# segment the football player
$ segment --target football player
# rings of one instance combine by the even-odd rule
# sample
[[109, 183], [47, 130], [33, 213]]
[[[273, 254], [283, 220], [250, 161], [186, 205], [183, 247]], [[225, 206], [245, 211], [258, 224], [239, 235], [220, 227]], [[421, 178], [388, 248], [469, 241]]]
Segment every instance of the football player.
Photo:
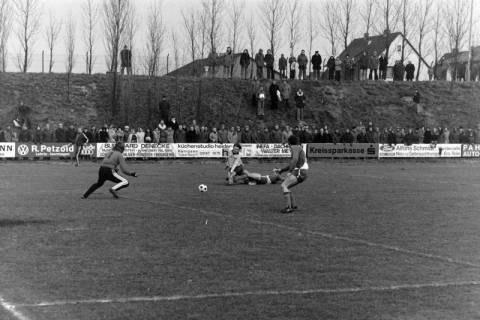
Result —
[[79, 167], [79, 157], [83, 148], [83, 146], [89, 142], [89, 140], [85, 133], [83, 132], [82, 128], [78, 128], [76, 136], [74, 142], [74, 148], [75, 162], [75, 166]]
[[234, 182], [234, 177], [237, 176], [242, 176], [244, 168], [243, 169], [243, 164], [240, 153], [241, 149], [241, 145], [239, 143], [235, 143], [231, 151], [229, 151], [229, 154], [226, 161], [226, 168], [225, 166], [226, 174], [226, 181], [227, 179], [229, 185], [232, 185]]
[[302, 147], [297, 137], [292, 135], [288, 139], [288, 143], [290, 148], [291, 154], [291, 159], [288, 165], [281, 169], [274, 169], [279, 175], [283, 172], [288, 172], [288, 173], [281, 185], [282, 190], [284, 195], [286, 206], [281, 212], [286, 214], [291, 213], [298, 208], [290, 189], [300, 183], [304, 182], [307, 178], [307, 173], [309, 168], [305, 152]]
[[108, 152], [102, 162], [101, 166], [99, 170], [99, 174], [98, 181], [91, 186], [85, 193], [82, 197], [82, 199], [86, 199], [92, 193], [103, 185], [106, 180], [111, 181], [117, 184], [109, 189], [114, 198], [118, 198], [117, 190], [118, 191], [129, 186], [128, 180], [121, 176], [118, 172], [118, 167], [125, 174], [133, 177], [137, 177], [136, 173], [127, 169], [123, 155], [124, 149], [125, 147], [123, 142], [117, 142], [110, 152]]

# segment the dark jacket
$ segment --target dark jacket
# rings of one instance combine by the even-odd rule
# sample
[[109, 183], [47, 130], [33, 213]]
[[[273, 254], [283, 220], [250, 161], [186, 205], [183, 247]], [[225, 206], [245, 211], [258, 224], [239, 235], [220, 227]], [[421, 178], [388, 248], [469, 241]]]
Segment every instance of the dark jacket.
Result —
[[316, 54], [312, 56], [311, 61], [313, 68], [313, 69], [317, 70], [321, 69], [322, 59], [321, 55], [320, 54]]
[[332, 69], [336, 68], [335, 67], [335, 59], [332, 55], [327, 62], [327, 68]]
[[305, 54], [301, 54], [297, 57], [297, 61], [300, 68], [306, 68], [306, 66], [308, 63], [308, 59], [306, 55]]
[[408, 64], [407, 64], [405, 68], [406, 76], [408, 78], [413, 78], [415, 70], [415, 66], [411, 63], [410, 63]]
[[382, 70], [386, 70], [388, 65], [388, 64], [387, 60], [383, 57], [381, 56], [379, 59], [379, 69]]
[[121, 66], [123, 67], [127, 67], [127, 68], [131, 67], [132, 55], [131, 50], [127, 49], [123, 49], [120, 53], [121, 59]]
[[277, 90], [279, 91], [280, 89], [278, 85], [272, 83], [269, 89], [270, 96], [272, 101], [278, 101]]
[[244, 67], [248, 67], [250, 63], [250, 56], [248, 52], [245, 52], [241, 54], [240, 63], [240, 65]]
[[265, 62], [265, 58], [263, 54], [264, 53], [258, 53], [255, 55], [255, 59], [257, 67], [262, 67], [263, 69]]
[[273, 68], [274, 66], [274, 57], [271, 53], [267, 53], [264, 58], [265, 63], [267, 68]]
[[282, 70], [286, 70], [287, 66], [287, 59], [284, 57], [280, 57], [279, 62], [279, 69]]

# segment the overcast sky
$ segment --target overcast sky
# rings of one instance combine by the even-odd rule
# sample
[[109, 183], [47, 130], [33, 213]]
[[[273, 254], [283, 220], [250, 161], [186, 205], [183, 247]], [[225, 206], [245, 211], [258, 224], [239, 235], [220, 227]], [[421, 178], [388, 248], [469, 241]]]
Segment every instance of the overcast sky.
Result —
[[[76, 60], [74, 72], [84, 72], [85, 68], [84, 57], [86, 50], [82, 36], [81, 13], [81, 5], [86, 0], [39, 0], [43, 3], [42, 26], [36, 38], [33, 56], [33, 62], [29, 72], [41, 72], [41, 52], [45, 49], [45, 68], [47, 68], [47, 45], [45, 39], [45, 26], [48, 22], [50, 12], [57, 17], [61, 17], [64, 21], [71, 16], [76, 22], [77, 27]], [[168, 39], [164, 43], [164, 49], [162, 53], [164, 64], [166, 60], [166, 55], [170, 53], [170, 70], [172, 69], [173, 51], [170, 36], [172, 30], [176, 31], [185, 51], [180, 60], [186, 63], [190, 62], [187, 50], [186, 39], [183, 27], [181, 12], [182, 8], [187, 8], [193, 6], [200, 6], [200, 0], [163, 0], [162, 10], [165, 23], [169, 31]], [[145, 47], [146, 21], [148, 14], [149, 3], [154, 0], [131, 0], [136, 8], [139, 25], [135, 42], [134, 53], [143, 52]], [[96, 32], [95, 54], [96, 58], [94, 72], [104, 73], [106, 69], [102, 16], [100, 16]], [[65, 59], [66, 55], [65, 44], [65, 29], [63, 29], [54, 52], [56, 62], [54, 68], [54, 72], [65, 72]], [[9, 61], [7, 67], [7, 71], [18, 71], [16, 57], [19, 50], [19, 43], [16, 36], [13, 32], [9, 41]], [[245, 0], [246, 4], [245, 14], [248, 20], [251, 16], [260, 17], [258, 6], [263, 0]], [[320, 32], [314, 44], [314, 50], [319, 50], [323, 57], [329, 54], [329, 43]], [[258, 35], [257, 46], [266, 49], [269, 44], [259, 21], [257, 31]], [[279, 52], [288, 55], [287, 31], [284, 25], [282, 43]], [[323, 12], [322, 0], [312, 0], [318, 7], [317, 11], [319, 19]], [[302, 49], [308, 46], [305, 38], [296, 47], [297, 54]], [[363, 36], [363, 28], [358, 27], [352, 31], [355, 37]], [[475, 17], [479, 17], [480, 7], [480, 1], [474, 0], [476, 4]], [[243, 47], [247, 46], [246, 34], [242, 30]], [[221, 46], [226, 47], [227, 40], [225, 36]], [[339, 42], [337, 53], [341, 52], [342, 46]], [[223, 14], [224, 21], [228, 20], [228, 14]], [[104, 0], [95, 0], [100, 6]], [[300, 0], [306, 5], [310, 0]], [[427, 57], [427, 61], [431, 61], [431, 57]], [[223, 52], [224, 48], [217, 50]], [[452, 2], [456, 0], [444, 0]], [[364, 0], [356, 0], [362, 2]]]

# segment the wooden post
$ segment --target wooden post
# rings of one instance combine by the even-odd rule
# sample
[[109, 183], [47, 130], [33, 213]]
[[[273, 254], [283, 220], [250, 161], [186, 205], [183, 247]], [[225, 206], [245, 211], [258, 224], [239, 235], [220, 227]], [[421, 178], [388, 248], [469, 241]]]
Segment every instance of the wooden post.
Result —
[[42, 73], [44, 73], [44, 50], [42, 50]]

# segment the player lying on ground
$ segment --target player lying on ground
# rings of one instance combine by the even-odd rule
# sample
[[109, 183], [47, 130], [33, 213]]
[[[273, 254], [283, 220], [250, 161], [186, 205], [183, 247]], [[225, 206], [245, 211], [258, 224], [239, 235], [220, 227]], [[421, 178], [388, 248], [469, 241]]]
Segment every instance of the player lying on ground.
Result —
[[274, 173], [267, 175], [261, 175], [260, 173], [250, 172], [249, 171], [244, 169], [242, 175], [234, 177], [234, 182], [238, 184], [248, 184], [246, 183], [253, 185], [258, 184], [262, 185], [263, 184], [275, 184], [284, 180], [284, 179], [279, 173], [275, 171]]
[[121, 189], [125, 188], [129, 186], [128, 180], [121, 176], [118, 172], [118, 166], [122, 172], [133, 177], [137, 177], [136, 173], [127, 169], [124, 158], [122, 153], [123, 153], [125, 147], [123, 142], [117, 142], [110, 152], [108, 152], [102, 162], [101, 166], [99, 170], [99, 174], [98, 181], [91, 186], [85, 193], [82, 197], [82, 199], [86, 199], [92, 193], [103, 185], [106, 180], [111, 181], [117, 183], [116, 185], [109, 189], [110, 193], [115, 197], [113, 198], [118, 198], [117, 191]]
[[283, 213], [291, 213], [298, 208], [290, 189], [300, 183], [301, 183], [307, 179], [307, 174], [309, 167], [307, 161], [305, 152], [303, 149], [296, 136], [290, 136], [288, 139], [288, 143], [290, 147], [291, 153], [291, 159], [289, 164], [285, 167], [281, 169], [274, 170], [279, 174], [283, 172], [288, 172], [288, 173], [281, 185], [285, 200], [286, 204], [285, 208], [280, 211]]
[[226, 168], [225, 166], [226, 174], [226, 179], [230, 185], [234, 183], [234, 177], [237, 176], [241, 176], [243, 173], [243, 163], [240, 154], [241, 146], [239, 143], [235, 143], [231, 151], [229, 151], [229, 154], [226, 161]]

